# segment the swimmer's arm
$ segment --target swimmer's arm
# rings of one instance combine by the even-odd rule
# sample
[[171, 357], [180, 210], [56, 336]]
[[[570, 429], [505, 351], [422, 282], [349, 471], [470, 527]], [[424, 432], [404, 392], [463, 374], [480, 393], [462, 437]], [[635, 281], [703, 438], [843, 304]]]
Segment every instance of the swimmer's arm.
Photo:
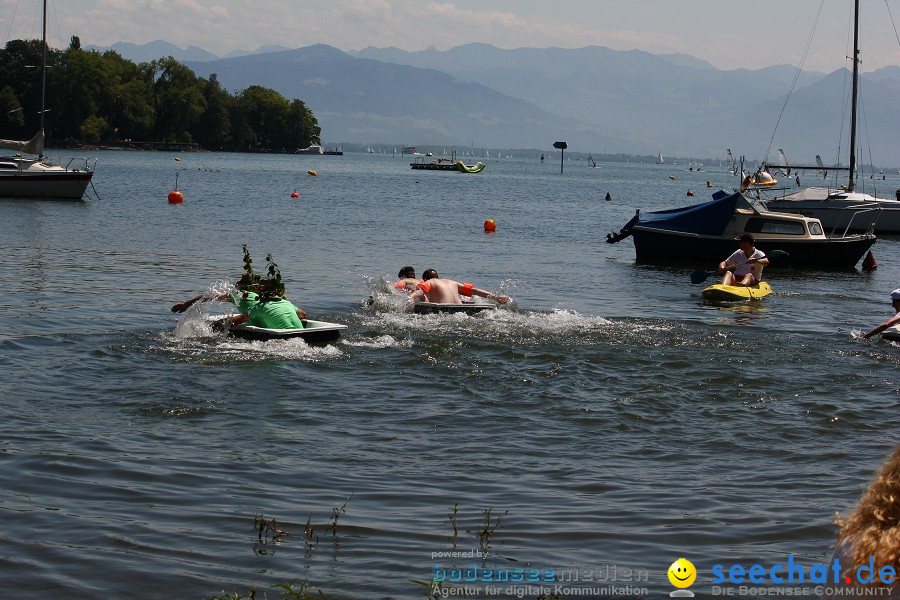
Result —
[[181, 313], [185, 311], [196, 302], [201, 300], [205, 296], [202, 294], [200, 294], [184, 302], [176, 304], [171, 307], [171, 311], [174, 312]]
[[[504, 295], [497, 295], [487, 291], [479, 288], [472, 287], [468, 290], [471, 292], [471, 295], [475, 295], [489, 299], [497, 302], [501, 304], [505, 304], [509, 302], [510, 298]], [[464, 286], [463, 287], [460, 283], [460, 292]]]
[[867, 339], [874, 335], [882, 332], [888, 328], [900, 323], [900, 314], [893, 316], [892, 318], [876, 327], [867, 333], [863, 335], [863, 338]]
[[300, 308], [297, 308], [296, 311], [297, 314], [299, 319], [303, 320], [307, 319], [307, 312]]
[[411, 302], [418, 302], [426, 300], [426, 296], [424, 290], [418, 289], [409, 296]]

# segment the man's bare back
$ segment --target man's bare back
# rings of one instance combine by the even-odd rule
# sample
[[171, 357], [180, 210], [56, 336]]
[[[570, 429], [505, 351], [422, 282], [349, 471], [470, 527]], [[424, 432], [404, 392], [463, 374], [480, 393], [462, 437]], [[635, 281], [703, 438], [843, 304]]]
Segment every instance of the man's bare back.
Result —
[[429, 269], [423, 275], [424, 281], [418, 285], [419, 289], [410, 297], [415, 301], [423, 301], [442, 304], [463, 304], [461, 295], [470, 296], [475, 295], [493, 300], [501, 304], [506, 304], [510, 300], [507, 296], [499, 295], [477, 288], [469, 283], [460, 283], [454, 280], [440, 278], [436, 271]]

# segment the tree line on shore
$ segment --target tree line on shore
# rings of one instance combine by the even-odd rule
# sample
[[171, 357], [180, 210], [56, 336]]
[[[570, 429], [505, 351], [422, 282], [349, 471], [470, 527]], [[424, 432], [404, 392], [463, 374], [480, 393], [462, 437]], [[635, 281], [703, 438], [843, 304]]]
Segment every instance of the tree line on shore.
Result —
[[[48, 49], [45, 127], [48, 143], [120, 141], [145, 141], [195, 143], [208, 150], [291, 152], [319, 142], [321, 130], [315, 117], [301, 99], [289, 100], [276, 91], [259, 86], [252, 86], [232, 94], [222, 87], [213, 73], [208, 79], [200, 77], [172, 57], [136, 64], [111, 50], [103, 52], [81, 50], [78, 36], [73, 36], [67, 50]], [[41, 40], [11, 40], [0, 52], [0, 138], [27, 140], [39, 130], [41, 88], [40, 75], [42, 44]]]

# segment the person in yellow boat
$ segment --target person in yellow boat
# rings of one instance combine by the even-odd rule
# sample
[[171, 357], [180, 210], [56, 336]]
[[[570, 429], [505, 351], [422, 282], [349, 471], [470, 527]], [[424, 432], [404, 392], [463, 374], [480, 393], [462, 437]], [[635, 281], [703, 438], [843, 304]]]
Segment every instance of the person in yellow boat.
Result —
[[890, 327], [900, 324], [900, 287], [891, 293], [892, 306], [896, 314], [891, 318], [876, 327], [867, 333], [862, 336], [867, 339], [872, 336], [882, 332]]
[[423, 274], [423, 280], [418, 286], [418, 290], [412, 294], [411, 299], [416, 302], [424, 301], [443, 304], [462, 304], [462, 296], [470, 297], [474, 295], [486, 298], [504, 305], [510, 301], [509, 297], [502, 295], [497, 295], [482, 289], [476, 288], [471, 283], [461, 283], [454, 280], [441, 278], [435, 269], [427, 269]]
[[[719, 270], [724, 272], [722, 284], [728, 286], [752, 286], [760, 284], [763, 267], [769, 264], [769, 260], [763, 252], [754, 248], [755, 241], [752, 234], [744, 233], [738, 239], [740, 248], [719, 264]], [[734, 266], [734, 271], [729, 270]]]

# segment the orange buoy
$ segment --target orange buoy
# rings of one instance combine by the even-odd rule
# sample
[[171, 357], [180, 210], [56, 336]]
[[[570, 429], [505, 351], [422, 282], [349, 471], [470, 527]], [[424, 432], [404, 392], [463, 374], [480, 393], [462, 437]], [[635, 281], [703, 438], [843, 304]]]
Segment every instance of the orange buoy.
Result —
[[489, 219], [484, 222], [484, 230], [487, 232], [495, 232], [496, 230], [496, 223], [493, 219]]
[[296, 190], [292, 192], [290, 196], [292, 197], [290, 198], [299, 198], [299, 195], [297, 191]]
[[310, 176], [317, 176], [317, 172], [314, 170], [309, 170], [307, 171]]
[[863, 270], [873, 270], [877, 269], [878, 264], [871, 250], [869, 250], [862, 264]]
[[179, 204], [183, 202], [183, 195], [179, 190], [173, 190], [168, 193], [168, 202], [174, 204]]
[[692, 197], [694, 196], [694, 192], [693, 191], [689, 189], [686, 194], [687, 196]]

